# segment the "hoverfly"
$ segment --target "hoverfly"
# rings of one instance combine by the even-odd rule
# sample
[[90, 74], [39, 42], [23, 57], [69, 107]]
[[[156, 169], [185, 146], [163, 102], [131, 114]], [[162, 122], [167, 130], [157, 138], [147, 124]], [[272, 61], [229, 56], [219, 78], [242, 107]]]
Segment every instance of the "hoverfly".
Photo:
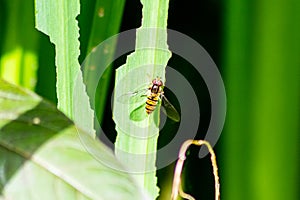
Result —
[[[166, 109], [164, 110], [163, 110], [167, 116], [167, 117], [176, 122], [180, 122], [180, 117], [174, 106], [170, 103], [164, 95], [163, 89], [164, 87], [162, 80], [159, 78], [155, 78], [157, 79], [153, 79], [149, 87], [138, 90], [134, 92], [132, 92], [122, 95], [118, 98], [118, 101], [125, 103], [136, 103], [143, 100], [146, 102], [136, 108], [130, 113], [130, 117], [131, 119], [135, 119], [135, 116], [139, 115], [138, 113], [141, 109], [145, 110], [143, 112], [145, 117], [150, 114], [156, 110], [158, 104], [160, 104]], [[135, 120], [136, 121], [142, 120], [144, 118], [140, 119]]]

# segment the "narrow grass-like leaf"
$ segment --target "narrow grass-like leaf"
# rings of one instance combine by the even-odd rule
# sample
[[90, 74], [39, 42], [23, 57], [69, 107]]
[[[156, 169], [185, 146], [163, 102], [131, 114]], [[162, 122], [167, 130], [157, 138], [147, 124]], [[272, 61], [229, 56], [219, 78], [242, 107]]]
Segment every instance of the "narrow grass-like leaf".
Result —
[[7, 20], [6, 27], [1, 27], [1, 32], [3, 29], [3, 34], [4, 39], [2, 45], [3, 45], [2, 54], [0, 60], [0, 73], [1, 77], [10, 82], [23, 86], [32, 90], [34, 90], [36, 82], [36, 73], [38, 65], [37, 45], [38, 37], [37, 31], [34, 28], [34, 16], [33, 5], [29, 2], [15, 0], [9, 1], [4, 1], [1, 9], [6, 15], [3, 17]]
[[49, 36], [51, 41], [55, 44], [56, 54], [57, 80], [57, 85], [58, 107], [61, 110], [68, 116], [75, 121], [78, 126], [94, 135], [93, 123], [94, 114], [90, 107], [89, 100], [87, 95], [85, 89], [78, 59], [79, 55], [79, 29], [77, 23], [76, 18], [79, 13], [80, 3], [79, 5], [79, 0], [75, 1], [59, 1], [35, 0], [36, 12], [36, 27], [41, 31]]
[[44, 101], [39, 97], [32, 93], [18, 88], [0, 80], [0, 189], [2, 199], [27, 200], [52, 200], [97, 199], [101, 200], [112, 199], [124, 200], [133, 199], [148, 199], [134, 182], [132, 178], [127, 174], [121, 171], [122, 167], [113, 155], [113, 153], [100, 142], [96, 140], [88, 134], [76, 128], [72, 122], [52, 105]]
[[299, 199], [299, 149], [299, 126], [300, 116], [299, 111], [300, 83], [299, 78], [300, 72], [299, 63], [300, 47], [300, 26], [294, 24], [300, 21], [300, 5], [298, 1], [292, 0], [270, 4], [269, 0], [253, 1], [245, 1], [231, 0], [226, 3], [225, 30], [225, 59], [224, 68], [226, 72], [226, 80], [229, 112], [226, 121], [226, 131], [224, 139], [224, 156], [220, 156], [221, 162], [223, 186], [223, 199], [238, 200], [259, 200], [270, 199], [274, 200], [289, 199]]
[[[116, 42], [118, 37], [114, 37], [114, 39], [106, 40], [110, 37], [118, 33], [121, 24], [121, 20], [123, 15], [123, 11], [125, 0], [98, 0], [96, 1], [81, 1], [81, 13], [79, 18], [81, 49], [81, 60], [83, 61], [82, 66], [84, 83], [86, 84], [88, 93], [92, 106], [96, 112], [97, 120], [101, 123], [104, 116], [104, 111], [106, 106], [107, 94], [113, 70], [113, 68], [109, 66], [115, 51]], [[95, 53], [97, 46], [105, 41], [105, 46], [102, 51], [97, 51], [97, 63], [94, 63], [89, 54]], [[97, 88], [98, 85], [102, 86]]]
[[[141, 104], [122, 104], [118, 99], [124, 94], [138, 90], [141, 86], [147, 89], [153, 78], [160, 77], [165, 83], [165, 68], [171, 55], [167, 45], [167, 34], [166, 32], [169, 0], [142, 0], [143, 8], [143, 12], [142, 26], [137, 31], [135, 52], [128, 56], [126, 63], [116, 71], [114, 109], [113, 114], [118, 134], [115, 147], [115, 152], [117, 156], [127, 167], [132, 172], [141, 173], [134, 176], [140, 185], [142, 185], [149, 193], [154, 200], [158, 194], [158, 189], [156, 185], [155, 166], [156, 156], [157, 140], [159, 132], [157, 125], [159, 119], [155, 119], [155, 113], [147, 116], [145, 120], [137, 122], [130, 119], [130, 112]], [[145, 115], [145, 112], [141, 112], [140, 115]], [[158, 112], [159, 108], [155, 110]]]

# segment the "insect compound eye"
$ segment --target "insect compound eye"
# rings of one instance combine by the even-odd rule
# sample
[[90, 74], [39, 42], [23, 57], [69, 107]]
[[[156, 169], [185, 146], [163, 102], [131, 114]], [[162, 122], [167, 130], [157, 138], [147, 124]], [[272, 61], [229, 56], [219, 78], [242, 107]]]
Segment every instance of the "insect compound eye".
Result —
[[157, 83], [159, 86], [162, 86], [163, 84], [161, 80], [158, 80]]
[[163, 85], [162, 81], [158, 78], [155, 79], [151, 82], [155, 85], [162, 86]]

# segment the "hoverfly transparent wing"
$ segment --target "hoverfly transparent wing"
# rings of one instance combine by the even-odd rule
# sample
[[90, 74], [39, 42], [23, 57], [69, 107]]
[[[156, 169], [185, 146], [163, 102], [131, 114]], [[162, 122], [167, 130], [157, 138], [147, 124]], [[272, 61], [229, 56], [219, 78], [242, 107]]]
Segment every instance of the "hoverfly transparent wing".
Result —
[[159, 128], [160, 118], [160, 114], [159, 109], [157, 109], [158, 106], [159, 108], [161, 105], [161, 100], [159, 100], [157, 104], [157, 106], [156, 108], [153, 112], [152, 114], [153, 116], [154, 122], [157, 128], [158, 126]]
[[[124, 104], [132, 104], [136, 103], [138, 104], [139, 105], [131, 111], [129, 116], [131, 120], [136, 121], [141, 121], [147, 117], [147, 115], [145, 111], [145, 105], [147, 94], [148, 88], [143, 87], [143, 88], [133, 92], [126, 93], [118, 97], [117, 101]], [[139, 104], [140, 102], [144, 102], [141, 104]]]
[[129, 92], [122, 95], [118, 97], [117, 101], [124, 104], [131, 104], [140, 102], [144, 100], [145, 102], [145, 98], [142, 98], [147, 96], [146, 93], [148, 89], [144, 88], [145, 89], [141, 89], [134, 92]]
[[[145, 105], [146, 107], [146, 103], [144, 103], [142, 104], [133, 110], [130, 114], [130, 119], [134, 121], [141, 121], [145, 119], [149, 116], [146, 112]], [[153, 115], [154, 122], [157, 127], [159, 126], [159, 122], [160, 116], [159, 110], [156, 108], [161, 104], [160, 102], [162, 101], [158, 101], [158, 103], [155, 109], [151, 114], [152, 115]]]
[[140, 121], [144, 120], [147, 116], [147, 114], [145, 108], [145, 103], [143, 103], [132, 111], [131, 111], [130, 115], [130, 119], [134, 121]]
[[161, 95], [162, 102], [162, 106], [166, 109], [162, 109], [164, 113], [165, 113], [167, 117], [176, 122], [179, 122], [180, 120], [180, 116], [176, 109], [175, 108], [168, 100], [164, 95]]

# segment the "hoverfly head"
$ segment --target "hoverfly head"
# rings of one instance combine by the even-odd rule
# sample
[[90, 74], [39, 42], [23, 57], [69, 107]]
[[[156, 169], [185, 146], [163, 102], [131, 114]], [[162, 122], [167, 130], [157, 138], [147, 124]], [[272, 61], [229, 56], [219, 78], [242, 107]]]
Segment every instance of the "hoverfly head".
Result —
[[163, 86], [163, 83], [161, 79], [157, 77], [157, 78], [152, 81], [153, 85], [162, 86]]

